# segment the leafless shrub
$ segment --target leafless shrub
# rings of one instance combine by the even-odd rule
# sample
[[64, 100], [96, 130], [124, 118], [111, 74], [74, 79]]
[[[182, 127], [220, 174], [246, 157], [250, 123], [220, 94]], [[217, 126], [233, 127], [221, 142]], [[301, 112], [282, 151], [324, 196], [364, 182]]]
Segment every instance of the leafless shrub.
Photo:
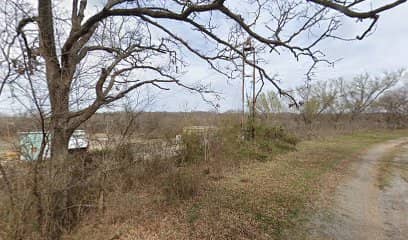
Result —
[[171, 201], [178, 200], [185, 200], [197, 195], [200, 189], [200, 185], [202, 184], [202, 178], [199, 174], [195, 174], [184, 169], [180, 168], [170, 171], [164, 179], [163, 182], [164, 185], [163, 190], [166, 198]]

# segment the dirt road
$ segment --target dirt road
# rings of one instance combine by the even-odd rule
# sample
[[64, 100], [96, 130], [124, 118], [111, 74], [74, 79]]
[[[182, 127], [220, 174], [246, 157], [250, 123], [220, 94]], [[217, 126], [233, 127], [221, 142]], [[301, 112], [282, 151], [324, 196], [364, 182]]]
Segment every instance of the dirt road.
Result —
[[329, 209], [323, 210], [313, 222], [310, 239], [315, 239], [370, 240], [379, 239], [377, 240], [390, 239], [397, 240], [408, 239], [408, 181], [403, 174], [396, 169], [393, 173], [389, 186], [380, 191], [377, 179], [379, 162], [386, 153], [396, 147], [402, 148], [400, 152], [394, 160], [402, 168], [408, 169], [408, 145], [400, 145], [408, 141], [408, 139], [400, 139], [378, 145], [371, 149], [362, 156], [361, 161], [357, 161], [352, 167], [352, 172], [346, 180], [338, 186], [332, 205]]

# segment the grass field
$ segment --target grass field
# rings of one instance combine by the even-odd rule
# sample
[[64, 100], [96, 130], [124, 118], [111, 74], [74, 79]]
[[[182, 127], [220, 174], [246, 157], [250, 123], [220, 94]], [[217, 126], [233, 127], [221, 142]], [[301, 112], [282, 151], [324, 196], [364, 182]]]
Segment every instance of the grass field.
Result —
[[98, 216], [98, 221], [92, 218], [88, 219], [88, 224], [82, 224], [75, 234], [71, 235], [66, 239], [95, 239], [108, 236], [119, 239], [303, 239], [307, 234], [305, 226], [314, 209], [322, 202], [325, 194], [329, 194], [336, 182], [347, 169], [348, 164], [357, 160], [360, 153], [374, 144], [391, 139], [407, 136], [408, 131], [380, 131], [378, 132], [366, 132], [301, 142], [295, 151], [270, 157], [267, 161], [247, 163], [228, 169], [217, 177], [210, 175], [205, 175], [206, 183], [195, 197], [190, 199], [173, 201], [164, 201], [160, 193], [153, 188], [148, 191], [142, 191], [137, 194], [133, 193], [122, 197], [126, 200], [126, 206], [116, 206], [113, 211], [108, 211], [104, 217]]
[[[407, 132], [403, 131], [395, 132], [360, 133], [314, 141], [307, 141], [300, 144], [297, 151], [278, 156], [270, 161], [263, 163], [251, 164], [232, 174], [218, 185], [222, 194], [214, 194], [218, 196], [223, 196], [220, 201], [224, 207], [233, 207], [235, 213], [245, 214], [249, 222], [253, 223], [257, 230], [255, 235], [257, 239], [268, 239], [270, 235], [274, 239], [288, 239], [287, 234], [291, 235], [290, 239], [294, 239], [296, 234], [295, 230], [300, 231], [296, 238], [303, 238], [302, 226], [307, 220], [308, 216], [316, 205], [322, 191], [330, 191], [330, 187], [335, 185], [335, 181], [347, 168], [348, 163], [357, 160], [357, 155], [373, 144], [402, 136], [406, 136]], [[250, 239], [251, 235], [246, 237]]]

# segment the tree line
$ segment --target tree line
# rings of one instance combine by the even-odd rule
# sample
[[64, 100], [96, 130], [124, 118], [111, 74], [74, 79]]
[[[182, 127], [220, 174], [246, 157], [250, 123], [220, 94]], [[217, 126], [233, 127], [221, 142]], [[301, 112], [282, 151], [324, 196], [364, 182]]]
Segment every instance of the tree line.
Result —
[[261, 117], [267, 117], [267, 115], [272, 113], [293, 112], [299, 113], [304, 123], [308, 125], [319, 119], [323, 115], [330, 115], [332, 120], [336, 123], [342, 117], [347, 116], [349, 120], [353, 120], [365, 113], [379, 113], [386, 114], [386, 118], [389, 123], [398, 126], [404, 123], [404, 119], [408, 114], [408, 82], [404, 81], [404, 70], [397, 70], [399, 71], [386, 72], [379, 76], [374, 76], [368, 73], [360, 74], [349, 79], [341, 78], [326, 80], [318, 80], [309, 82], [306, 86], [298, 87], [293, 90], [293, 94], [299, 103], [293, 104], [282, 98], [272, 91], [260, 94], [257, 100], [257, 110]]

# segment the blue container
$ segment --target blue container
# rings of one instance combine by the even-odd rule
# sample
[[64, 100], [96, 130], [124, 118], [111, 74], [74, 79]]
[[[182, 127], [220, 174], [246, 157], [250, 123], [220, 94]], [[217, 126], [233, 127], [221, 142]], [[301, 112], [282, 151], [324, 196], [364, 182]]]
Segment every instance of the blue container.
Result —
[[[41, 146], [43, 139], [43, 132], [37, 131], [39, 132], [23, 132], [19, 133], [20, 155], [20, 159], [29, 161], [36, 160], [38, 159]], [[49, 144], [47, 143], [45, 149], [44, 148], [44, 153], [43, 158], [49, 157], [50, 152], [49, 151]], [[48, 136], [46, 136], [46, 141], [48, 138]]]

